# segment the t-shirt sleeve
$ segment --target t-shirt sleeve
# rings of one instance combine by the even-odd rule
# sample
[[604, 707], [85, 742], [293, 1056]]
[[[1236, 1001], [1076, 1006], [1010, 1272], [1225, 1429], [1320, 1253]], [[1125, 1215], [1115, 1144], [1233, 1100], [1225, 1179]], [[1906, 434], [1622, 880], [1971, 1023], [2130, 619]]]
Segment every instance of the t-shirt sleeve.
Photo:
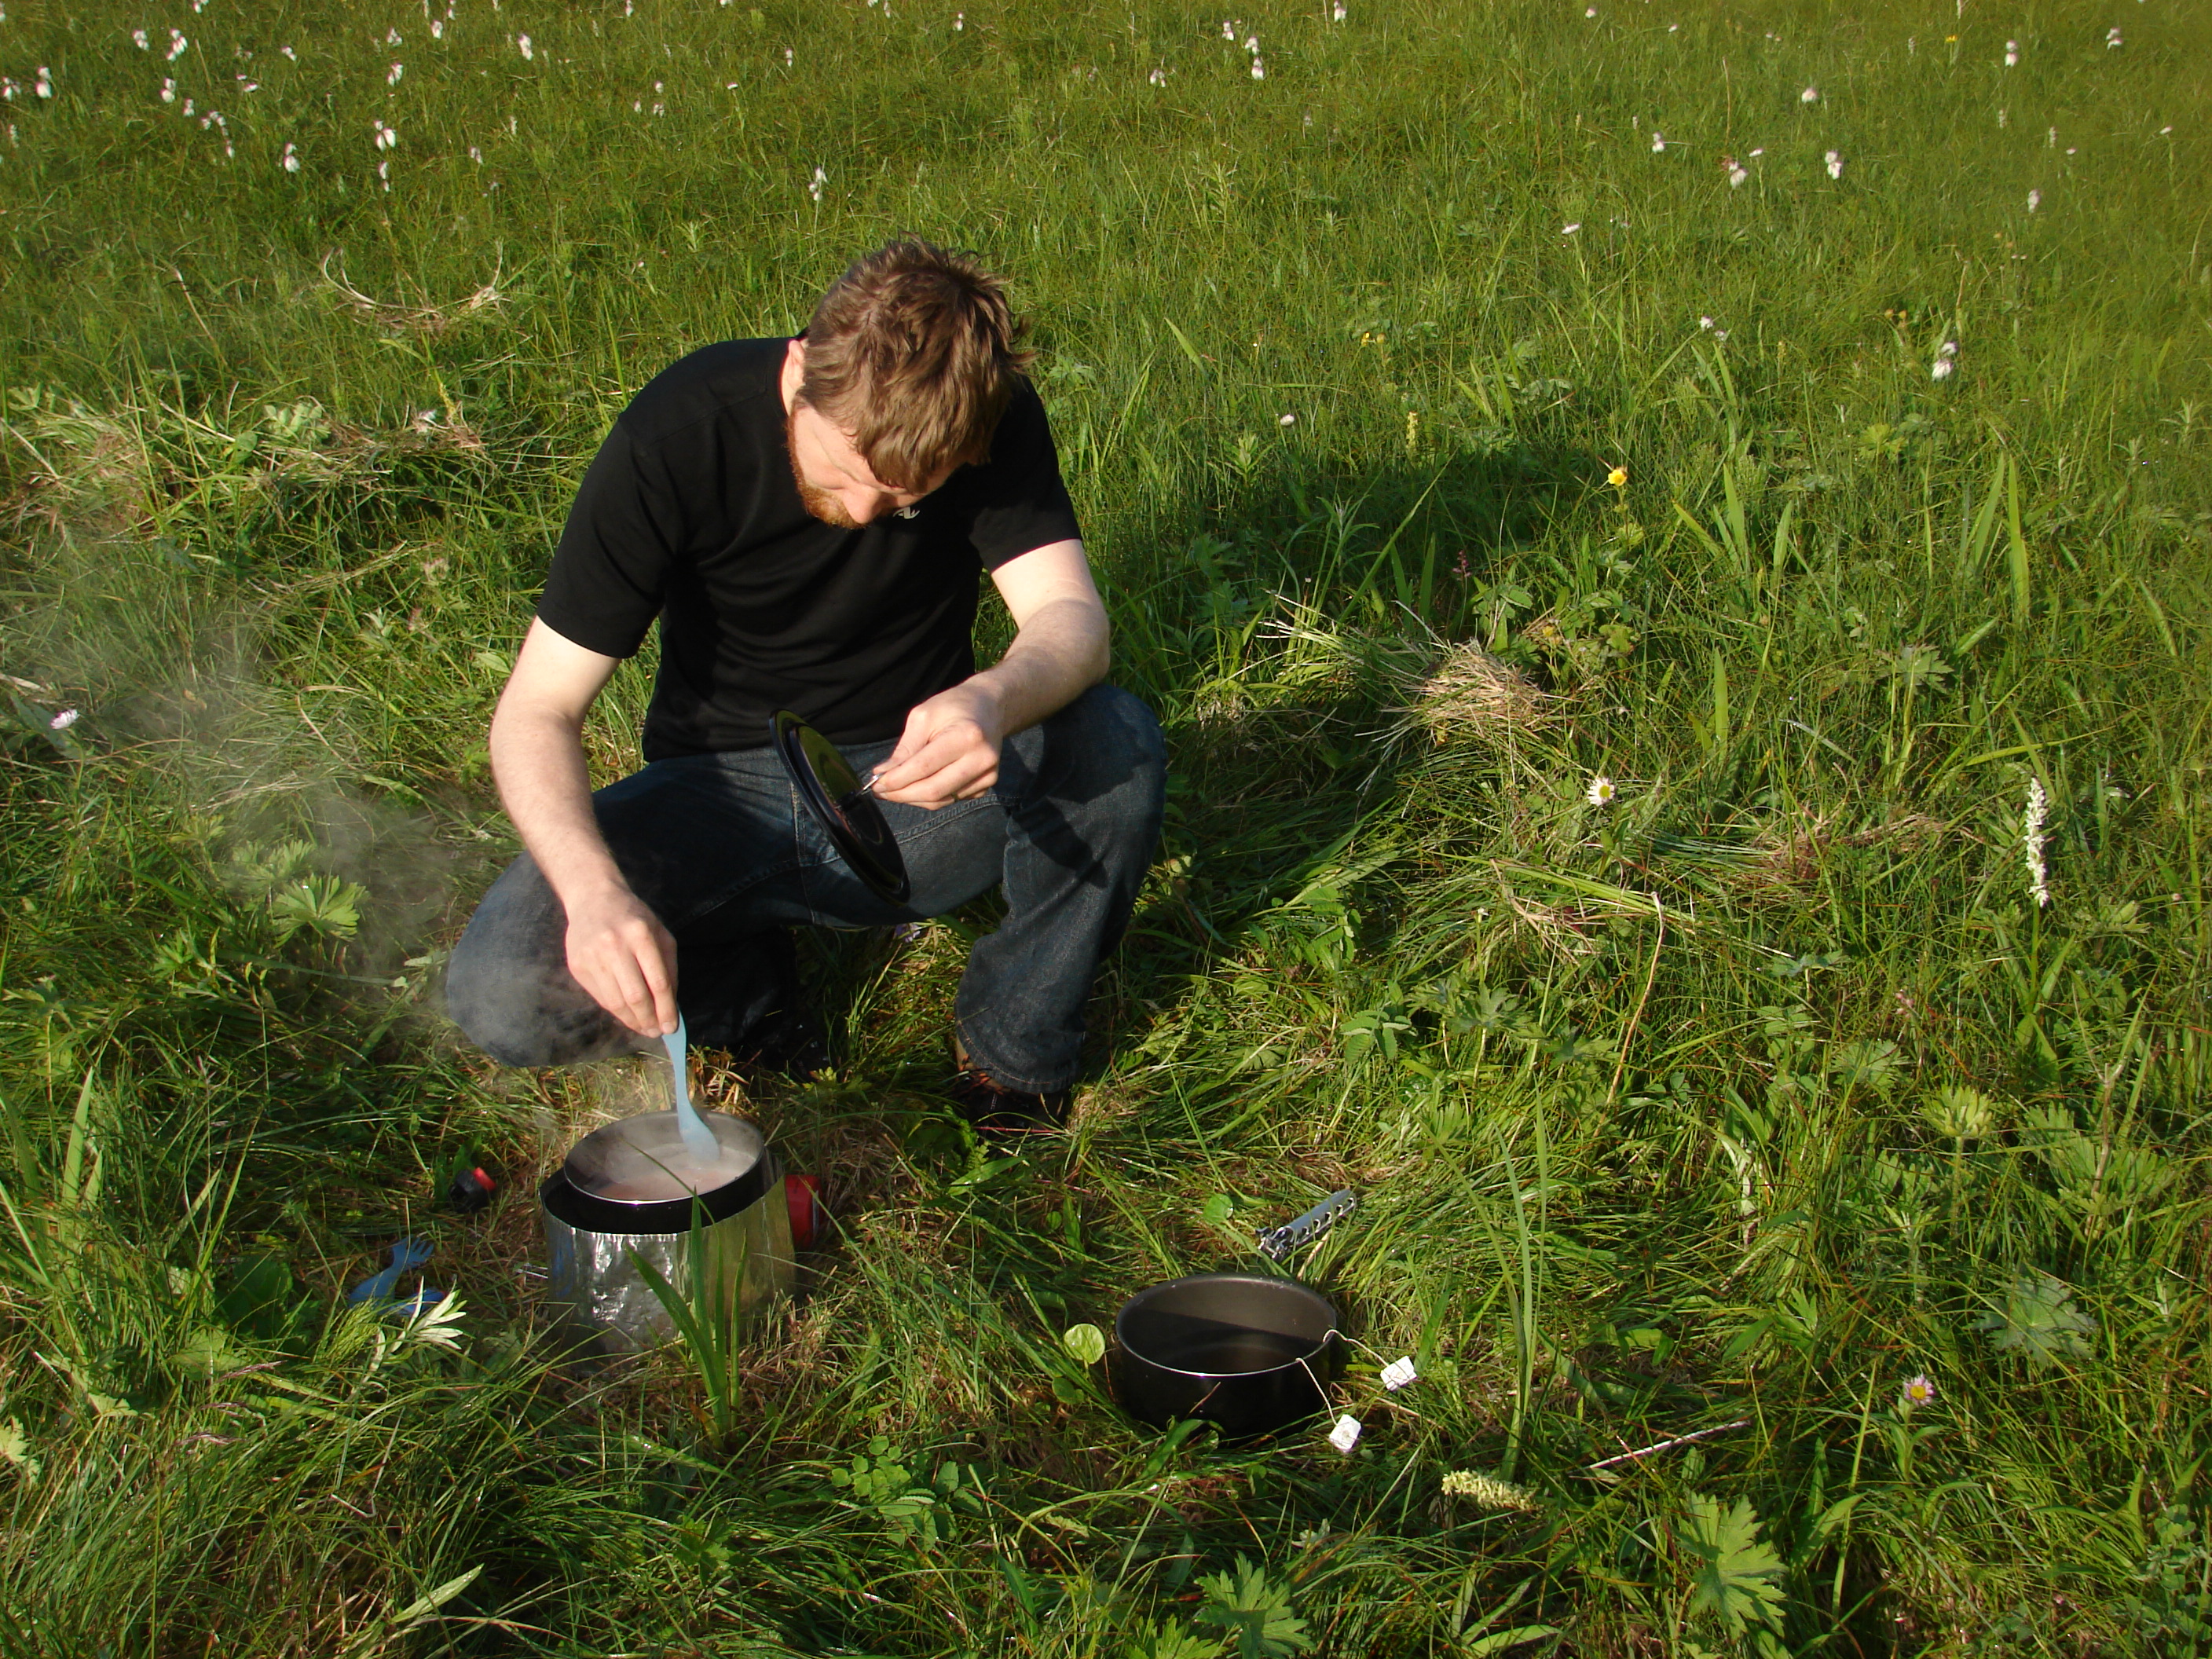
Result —
[[635, 653], [662, 609], [670, 566], [685, 541], [680, 501], [657, 457], [638, 447], [625, 422], [618, 421], [587, 470], [557, 544], [538, 610], [538, 617], [566, 640], [605, 655], [625, 659]]
[[1061, 477], [1046, 414], [1036, 391], [1025, 381], [1019, 384], [994, 435], [991, 460], [975, 471], [968, 483], [972, 501], [969, 537], [983, 568], [992, 570], [1036, 548], [1080, 537], [1080, 530], [1072, 501]]

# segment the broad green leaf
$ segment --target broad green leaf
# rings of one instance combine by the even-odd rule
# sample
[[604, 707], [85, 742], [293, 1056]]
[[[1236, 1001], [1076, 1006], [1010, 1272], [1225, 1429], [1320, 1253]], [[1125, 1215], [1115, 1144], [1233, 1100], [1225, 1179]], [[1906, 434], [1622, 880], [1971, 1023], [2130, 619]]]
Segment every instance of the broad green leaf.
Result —
[[1279, 1659], [1312, 1646], [1304, 1622], [1291, 1607], [1287, 1587], [1268, 1578], [1264, 1568], [1238, 1556], [1234, 1571], [1210, 1576], [1199, 1581], [1210, 1603], [1195, 1614], [1197, 1623], [1221, 1627], [1234, 1636], [1237, 1659]]
[[1692, 1609], [1714, 1615], [1733, 1633], [1740, 1633], [1748, 1623], [1773, 1624], [1778, 1617], [1784, 1599], [1777, 1583], [1784, 1570], [1778, 1554], [1759, 1539], [1758, 1515], [1749, 1501], [1741, 1498], [1724, 1511], [1719, 1499], [1692, 1493], [1686, 1510], [1674, 1528], [1678, 1548], [1692, 1571]]

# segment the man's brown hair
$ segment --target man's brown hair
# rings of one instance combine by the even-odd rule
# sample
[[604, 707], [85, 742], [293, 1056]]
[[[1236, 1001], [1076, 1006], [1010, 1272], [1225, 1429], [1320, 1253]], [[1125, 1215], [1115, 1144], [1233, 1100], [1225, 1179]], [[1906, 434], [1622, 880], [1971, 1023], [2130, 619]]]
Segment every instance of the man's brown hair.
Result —
[[988, 460], [994, 429], [1033, 354], [1017, 349], [1023, 326], [1013, 318], [1000, 282], [971, 258], [914, 239], [900, 239], [855, 261], [823, 295], [807, 327], [805, 371], [796, 397], [847, 433], [879, 482], [897, 489], [921, 489], [960, 465]]

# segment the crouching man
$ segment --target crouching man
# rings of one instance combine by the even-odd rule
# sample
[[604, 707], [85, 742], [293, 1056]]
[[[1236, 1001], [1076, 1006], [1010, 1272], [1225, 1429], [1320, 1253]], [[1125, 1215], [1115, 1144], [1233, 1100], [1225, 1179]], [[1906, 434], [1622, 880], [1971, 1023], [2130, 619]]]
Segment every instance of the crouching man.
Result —
[[[696, 350], [653, 380], [621, 416], [585, 476], [490, 732], [491, 762], [502, 800], [526, 848], [486, 895], [450, 961], [449, 1011], [471, 1038], [506, 1064], [558, 1066], [652, 1047], [683, 1015], [693, 1041], [795, 1071], [819, 1058], [818, 1040], [796, 1002], [790, 927], [871, 927], [939, 915], [1003, 884], [1006, 920], [974, 947], [958, 990], [951, 1096], [970, 1122], [992, 1131], [1058, 1124], [1079, 1062], [1085, 1004], [1098, 961], [1116, 944], [1157, 842], [1165, 769], [1158, 722], [1138, 699], [1106, 684], [1109, 630], [1001, 283], [967, 258], [904, 240], [860, 259], [829, 289], [799, 337], [732, 341]], [[796, 710], [868, 773], [912, 878], [907, 906], [879, 899], [840, 860], [804, 810], [768, 742], [772, 714]], [[638, 773], [592, 792], [580, 735], [586, 710], [658, 619], [660, 652]], [[971, 635], [981, 571], [988, 571], [1018, 630], [998, 663], [976, 670]]]

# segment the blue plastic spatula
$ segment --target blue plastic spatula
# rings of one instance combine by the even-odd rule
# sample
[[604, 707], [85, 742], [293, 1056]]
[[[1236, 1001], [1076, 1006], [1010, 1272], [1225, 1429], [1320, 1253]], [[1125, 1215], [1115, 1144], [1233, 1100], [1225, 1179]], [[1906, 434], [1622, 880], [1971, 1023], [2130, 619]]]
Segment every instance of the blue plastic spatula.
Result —
[[700, 1169], [708, 1169], [720, 1160], [720, 1150], [718, 1139], [692, 1102], [688, 1090], [687, 1036], [684, 1021], [680, 1014], [677, 1030], [662, 1037], [672, 1066], [675, 1105], [681, 1139], [686, 1153]]

